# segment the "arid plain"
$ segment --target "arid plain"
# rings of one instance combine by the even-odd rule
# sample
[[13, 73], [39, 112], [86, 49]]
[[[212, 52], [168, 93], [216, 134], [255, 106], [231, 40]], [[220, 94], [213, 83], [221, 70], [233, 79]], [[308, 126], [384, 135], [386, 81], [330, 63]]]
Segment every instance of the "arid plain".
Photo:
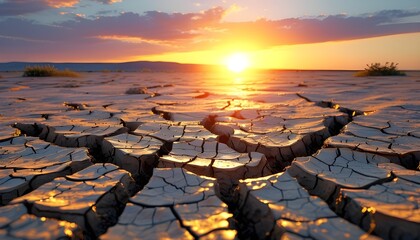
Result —
[[77, 78], [23, 78], [20, 73], [1, 73], [0, 82], [0, 239], [60, 239], [64, 238], [85, 239], [244, 239], [420, 239], [420, 72], [410, 72], [404, 77], [353, 77], [353, 72], [315, 71], [279, 71], [258, 73], [240, 76], [205, 73], [83, 73]]

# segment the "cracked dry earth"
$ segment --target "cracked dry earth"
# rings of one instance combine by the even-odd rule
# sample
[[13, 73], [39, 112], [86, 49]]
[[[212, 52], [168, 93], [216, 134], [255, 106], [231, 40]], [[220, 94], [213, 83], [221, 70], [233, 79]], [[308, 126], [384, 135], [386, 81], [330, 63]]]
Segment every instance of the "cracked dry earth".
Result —
[[0, 239], [323, 239], [420, 239], [420, 73], [413, 72], [407, 77], [353, 78], [349, 72], [279, 72], [255, 74], [238, 79], [207, 73], [85, 73], [79, 78], [20, 78], [18, 73], [5, 73], [0, 80]]

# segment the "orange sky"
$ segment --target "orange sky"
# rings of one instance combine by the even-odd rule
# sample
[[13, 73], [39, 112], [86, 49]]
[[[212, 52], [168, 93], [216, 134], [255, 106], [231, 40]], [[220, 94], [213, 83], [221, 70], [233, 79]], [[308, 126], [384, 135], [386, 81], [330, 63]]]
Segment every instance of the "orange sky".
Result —
[[411, 34], [403, 34], [365, 39], [307, 44], [281, 46], [263, 50], [253, 50], [249, 48], [237, 48], [233, 50], [222, 46], [218, 49], [216, 48], [212, 50], [181, 53], [171, 53], [155, 55], [140, 56], [125, 60], [175, 61], [183, 63], [191, 63], [218, 64], [223, 63], [225, 58], [231, 54], [238, 52], [246, 53], [250, 56], [251, 66], [258, 68], [275, 69], [335, 69], [339, 70], [354, 69], [363, 69], [367, 63], [378, 62], [396, 62], [406, 70], [420, 70], [420, 33], [413, 33]]
[[363, 0], [329, 2], [325, 0], [279, 0], [210, 1], [198, 0], [188, 4], [180, 0], [142, 0], [142, 4], [134, 0], [32, 0], [22, 1], [0, 0], [0, 62], [22, 61], [31, 62], [120, 62], [144, 60], [149, 61], [171, 61], [185, 63], [216, 64], [224, 64], [231, 54], [240, 53], [248, 56], [251, 67], [260, 68], [293, 69], [363, 69], [366, 63], [379, 62], [398, 62], [401, 69], [409, 70], [414, 69], [420, 70], [420, 6], [418, 1], [409, 0], [393, 1], [372, 0], [368, 2]]

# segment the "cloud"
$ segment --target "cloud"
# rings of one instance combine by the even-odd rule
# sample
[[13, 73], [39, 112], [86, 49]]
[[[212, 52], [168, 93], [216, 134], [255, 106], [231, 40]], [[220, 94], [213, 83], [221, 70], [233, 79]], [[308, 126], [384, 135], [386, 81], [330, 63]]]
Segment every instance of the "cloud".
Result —
[[[78, 4], [81, 0], [6, 0], [0, 3], [0, 16], [13, 16], [20, 15], [37, 12], [52, 8], [64, 8], [73, 7]], [[121, 0], [90, 0], [104, 4], [111, 4], [123, 1]]]
[[42, 11], [51, 8], [55, 8], [72, 7], [79, 3], [79, 0], [6, 0], [0, 3], [0, 16], [13, 16], [20, 15]]
[[122, 0], [93, 0], [104, 4], [111, 4], [115, 3], [122, 2]]
[[17, 37], [2, 35], [0, 35], [0, 38], [13, 40], [22, 41], [30, 42], [35, 43], [53, 43], [52, 41], [44, 40], [31, 39], [27, 39], [22, 37]]
[[58, 59], [72, 61], [79, 59], [86, 61], [95, 61], [99, 59], [121, 59], [133, 56], [171, 52], [205, 50], [224, 45], [241, 46], [251, 46], [262, 49], [282, 45], [314, 43], [366, 38], [404, 33], [420, 32], [420, 23], [401, 21], [403, 19], [420, 17], [420, 11], [404, 11], [398, 10], [386, 11], [358, 16], [336, 15], [302, 19], [298, 18], [284, 19], [275, 21], [266, 19], [250, 22], [224, 22], [224, 16], [228, 13], [224, 8], [216, 7], [203, 12], [195, 13], [166, 13], [154, 11], [138, 14], [129, 12], [120, 14], [116, 16], [104, 16], [90, 19], [75, 16], [73, 20], [64, 22], [54, 25], [43, 25], [32, 21], [16, 18], [8, 18], [0, 22], [0, 61], [7, 61], [27, 59], [31, 56], [38, 59], [41, 55], [44, 61]]
[[177, 50], [185, 50], [197, 35], [193, 30], [212, 25], [217, 25], [223, 16], [224, 10], [220, 8], [215, 8], [199, 13], [175, 13], [171, 14], [153, 11], [141, 15], [133, 13], [124, 13], [117, 16], [109, 16], [90, 19], [77, 17], [73, 20], [56, 25], [43, 25], [29, 20], [17, 18], [10, 18], [0, 22], [0, 49], [0, 61], [9, 61], [29, 58], [33, 56], [37, 59], [40, 55], [44, 60], [59, 59], [71, 60], [82, 59], [88, 61], [98, 59], [117, 59], [135, 55], [150, 54], [155, 54]]
[[[153, 45], [166, 46], [172, 46], [170, 41], [165, 41], [153, 40], [145, 39], [140, 37], [136, 37], [119, 35], [100, 35], [93, 38], [95, 38], [103, 40], [110, 40], [123, 42], [130, 43], [148, 43]], [[0, 36], [1, 38], [1, 34]]]
[[420, 32], [420, 23], [399, 23], [399, 20], [408, 17], [420, 17], [420, 11], [409, 11], [394, 10], [390, 11], [384, 11], [372, 14], [368, 14], [360, 16], [334, 15], [318, 18], [307, 19], [293, 18], [274, 21], [263, 19], [253, 22], [225, 23], [221, 23], [219, 27], [227, 30], [222, 34], [214, 37], [227, 41], [234, 41], [237, 39], [249, 39], [250, 35], [259, 44], [263, 46], [272, 46], [296, 44], [315, 43], [331, 41], [350, 40], [397, 34], [405, 33]]
[[12, 16], [30, 13], [36, 12], [44, 10], [48, 8], [44, 1], [40, 0], [7, 0], [5, 1], [0, 3], [0, 16]]
[[183, 39], [189, 39], [197, 36], [190, 30], [196, 30], [205, 27], [218, 24], [223, 16], [224, 12], [223, 8], [214, 8], [201, 13], [186, 13], [188, 14], [176, 13], [171, 14], [154, 11], [150, 11], [141, 15], [134, 13], [123, 13], [118, 16], [106, 16], [94, 19], [78, 19], [78, 21], [74, 21], [63, 23], [63, 27], [75, 29], [78, 33], [85, 36], [108, 35], [118, 35], [136, 37], [140, 37], [144, 39], [155, 40], [169, 40], [173, 41]]
[[45, 0], [46, 4], [51, 7], [55, 8], [72, 7], [79, 3], [79, 0]]

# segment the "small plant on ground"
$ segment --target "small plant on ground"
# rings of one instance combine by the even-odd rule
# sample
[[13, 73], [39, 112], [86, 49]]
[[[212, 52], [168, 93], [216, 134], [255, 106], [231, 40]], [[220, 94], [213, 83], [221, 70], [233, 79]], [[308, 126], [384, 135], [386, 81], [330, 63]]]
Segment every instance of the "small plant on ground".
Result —
[[367, 68], [366, 68], [362, 71], [356, 73], [355, 76], [359, 77], [372, 76], [403, 76], [407, 75], [403, 72], [399, 71], [397, 67], [399, 63], [387, 62], [383, 65], [379, 63], [375, 63], [367, 64]]
[[77, 73], [68, 69], [63, 70], [59, 70], [53, 66], [49, 65], [45, 65], [43, 66], [27, 66], [24, 71], [23, 76], [26, 77], [78, 77], [81, 76]]

